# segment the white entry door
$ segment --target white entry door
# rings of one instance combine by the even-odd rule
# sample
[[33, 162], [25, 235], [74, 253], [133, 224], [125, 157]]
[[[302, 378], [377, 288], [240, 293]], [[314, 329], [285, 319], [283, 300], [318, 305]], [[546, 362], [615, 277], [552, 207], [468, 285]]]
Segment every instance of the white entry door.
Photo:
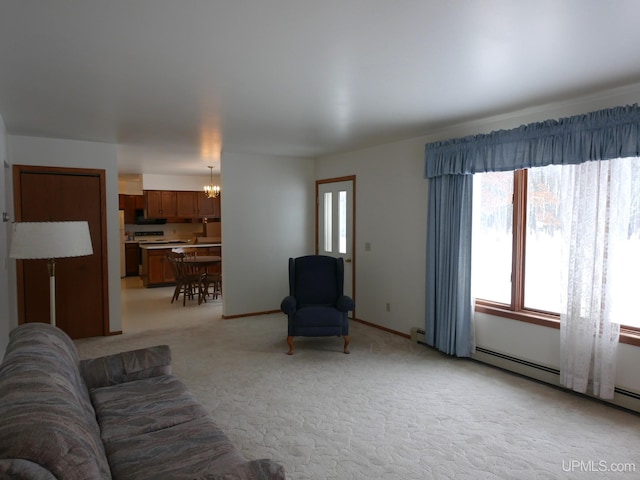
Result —
[[344, 258], [344, 294], [354, 298], [355, 285], [354, 280], [354, 231], [353, 227], [354, 213], [354, 179], [339, 181], [317, 181], [317, 254]]

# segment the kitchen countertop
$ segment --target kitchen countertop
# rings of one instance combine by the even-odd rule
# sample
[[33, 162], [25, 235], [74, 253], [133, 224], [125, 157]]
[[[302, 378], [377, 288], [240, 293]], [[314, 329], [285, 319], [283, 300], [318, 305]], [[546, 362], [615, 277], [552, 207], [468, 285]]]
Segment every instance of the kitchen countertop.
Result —
[[221, 247], [222, 243], [200, 243], [196, 244], [186, 243], [151, 243], [147, 244], [139, 244], [140, 248], [145, 249], [157, 249], [180, 248], [180, 247], [187, 248], [213, 247]]

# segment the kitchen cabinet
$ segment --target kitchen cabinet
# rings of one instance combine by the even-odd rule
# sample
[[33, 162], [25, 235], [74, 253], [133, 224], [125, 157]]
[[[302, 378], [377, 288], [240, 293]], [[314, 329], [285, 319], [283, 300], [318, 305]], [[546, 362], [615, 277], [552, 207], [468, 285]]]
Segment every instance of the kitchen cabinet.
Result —
[[146, 218], [158, 218], [177, 217], [177, 192], [173, 191], [148, 190], [144, 192], [145, 200], [145, 214]]
[[[212, 247], [202, 247], [198, 249], [197, 254], [202, 256], [206, 255], [217, 256], [222, 256], [222, 251], [221, 246], [216, 246]], [[205, 270], [207, 274], [222, 274], [221, 268], [221, 264], [219, 263], [211, 266], [208, 266]]]
[[125, 270], [126, 276], [139, 276], [140, 255], [140, 251], [139, 247], [137, 243], [125, 243]]
[[[190, 221], [199, 218], [221, 218], [221, 200], [220, 196], [213, 198], [207, 198], [206, 194], [202, 191], [176, 191], [146, 190], [144, 193], [144, 201], [145, 217], [149, 219], [156, 218], [168, 218], [171, 222]], [[127, 214], [125, 210], [125, 223], [129, 223], [126, 219]], [[135, 220], [135, 210], [134, 208], [133, 220]]]
[[176, 194], [177, 216], [185, 218], [195, 218], [199, 216], [198, 199], [198, 192], [194, 191], [178, 191]]
[[[185, 247], [182, 245], [174, 245], [163, 248], [155, 246], [149, 248], [143, 245], [140, 250], [141, 254], [141, 277], [144, 287], [155, 287], [160, 286], [175, 285], [176, 281], [171, 265], [166, 256], [171, 249], [177, 246]], [[221, 256], [221, 246], [201, 246], [196, 244], [188, 246], [191, 249], [195, 249], [198, 255], [216, 255]], [[219, 263], [207, 268], [208, 273], [221, 273], [221, 267]]]
[[200, 217], [216, 218], [220, 218], [221, 214], [221, 195], [215, 198], [208, 198], [205, 192], [196, 192], [198, 199], [198, 208]]
[[143, 251], [143, 284], [145, 287], [166, 285], [175, 284], [176, 279], [174, 273], [166, 255], [170, 249], [147, 249]]
[[131, 195], [119, 194], [119, 209], [124, 211], [124, 218], [125, 224], [134, 224], [136, 219], [136, 209], [144, 209], [144, 199], [143, 195]]

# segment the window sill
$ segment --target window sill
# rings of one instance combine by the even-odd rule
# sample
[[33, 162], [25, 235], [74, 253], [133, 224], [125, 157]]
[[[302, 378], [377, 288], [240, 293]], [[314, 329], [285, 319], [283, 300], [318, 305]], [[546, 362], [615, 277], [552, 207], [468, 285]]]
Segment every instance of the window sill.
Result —
[[[478, 312], [524, 322], [543, 326], [558, 329], [560, 328], [560, 322], [559, 315], [533, 311], [512, 311], [509, 306], [505, 305], [478, 300], [475, 306], [475, 311]], [[636, 346], [640, 346], [640, 330], [622, 326], [620, 332], [619, 342]]]

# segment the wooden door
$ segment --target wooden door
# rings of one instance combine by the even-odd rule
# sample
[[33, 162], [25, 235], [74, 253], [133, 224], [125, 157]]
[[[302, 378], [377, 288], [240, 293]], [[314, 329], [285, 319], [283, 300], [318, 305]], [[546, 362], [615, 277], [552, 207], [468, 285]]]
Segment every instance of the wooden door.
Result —
[[[14, 183], [16, 222], [41, 221], [88, 221], [93, 250], [92, 256], [56, 259], [56, 324], [72, 338], [82, 338], [109, 334], [108, 316], [108, 263], [107, 259], [105, 174], [103, 170], [24, 166], [16, 165], [14, 169]], [[17, 266], [19, 323], [38, 322], [49, 323], [49, 281], [46, 260], [17, 260]]]

